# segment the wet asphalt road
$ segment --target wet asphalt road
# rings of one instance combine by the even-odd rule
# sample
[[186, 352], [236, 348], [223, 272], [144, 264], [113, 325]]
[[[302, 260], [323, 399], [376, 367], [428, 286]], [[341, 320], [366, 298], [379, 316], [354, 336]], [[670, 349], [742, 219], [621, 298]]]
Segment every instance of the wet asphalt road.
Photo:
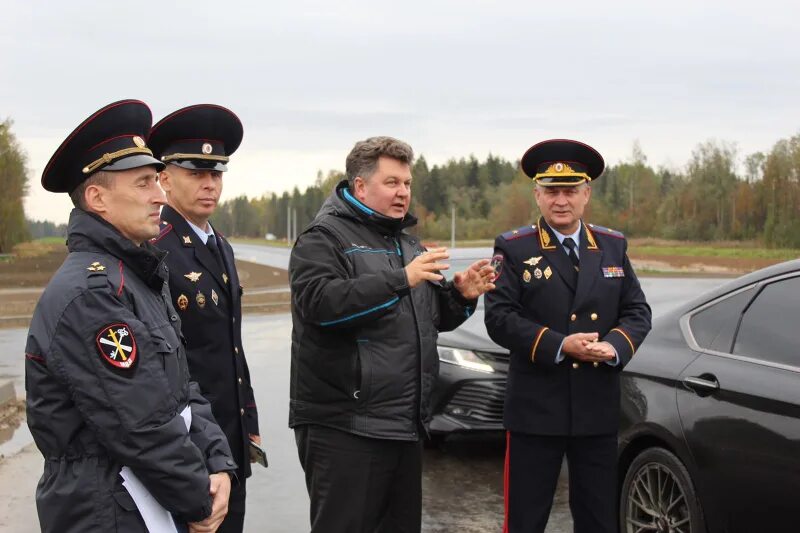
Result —
[[[246, 530], [276, 533], [296, 533], [308, 530], [308, 499], [292, 433], [287, 427], [291, 320], [288, 314], [273, 315], [246, 315], [243, 322], [243, 338], [260, 412], [261, 426], [270, 463], [269, 469], [255, 467], [254, 476], [248, 480], [248, 505]], [[476, 533], [500, 531], [503, 517], [502, 475], [505, 443], [502, 433], [497, 435], [453, 437], [440, 449], [426, 450], [424, 472], [423, 531], [430, 533], [460, 532]], [[644, 278], [641, 282], [656, 315], [719, 284], [722, 280], [677, 278]], [[20, 395], [23, 390], [23, 355], [26, 330], [21, 329], [0, 330], [0, 379], [13, 379]], [[565, 480], [562, 475], [547, 533], [571, 532]]]

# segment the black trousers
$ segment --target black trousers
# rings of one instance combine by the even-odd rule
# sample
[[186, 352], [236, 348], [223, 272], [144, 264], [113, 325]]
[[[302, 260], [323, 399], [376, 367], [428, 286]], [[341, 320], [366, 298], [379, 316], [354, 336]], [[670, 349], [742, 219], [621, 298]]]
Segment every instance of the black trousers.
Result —
[[506, 514], [504, 533], [539, 533], [544, 532], [550, 513], [563, 458], [566, 454], [569, 472], [569, 499], [575, 533], [617, 533], [617, 471], [616, 456], [617, 442], [616, 435], [576, 437], [560, 436], [542, 436], [508, 432], [505, 471], [505, 488]]
[[246, 489], [245, 480], [241, 480], [237, 485], [232, 484], [228, 507], [228, 512], [223, 522], [217, 530], [217, 533], [243, 533], [245, 510]]
[[306, 483], [310, 498], [311, 533], [419, 533], [421, 528], [421, 490], [422, 442], [397, 441], [362, 437], [338, 430], [312, 424], [295, 427], [295, 435], [300, 461], [305, 473]]

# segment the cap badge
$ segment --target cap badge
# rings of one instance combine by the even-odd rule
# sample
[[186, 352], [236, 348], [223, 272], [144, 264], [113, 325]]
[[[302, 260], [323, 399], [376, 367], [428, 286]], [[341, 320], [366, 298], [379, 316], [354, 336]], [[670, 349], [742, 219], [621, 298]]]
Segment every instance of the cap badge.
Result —
[[188, 307], [188, 302], [189, 304], [188, 298], [185, 294], [181, 294], [177, 299], [177, 303], [178, 307], [181, 311], [185, 311]]
[[145, 146], [145, 141], [139, 136], [133, 136], [132, 140], [135, 145], [140, 148], [144, 148]]
[[207, 155], [212, 153], [213, 149], [211, 144], [209, 143], [204, 143], [202, 146], [202, 153]]
[[202, 274], [202, 272], [192, 272], [188, 273], [183, 276], [192, 282], [198, 282]]

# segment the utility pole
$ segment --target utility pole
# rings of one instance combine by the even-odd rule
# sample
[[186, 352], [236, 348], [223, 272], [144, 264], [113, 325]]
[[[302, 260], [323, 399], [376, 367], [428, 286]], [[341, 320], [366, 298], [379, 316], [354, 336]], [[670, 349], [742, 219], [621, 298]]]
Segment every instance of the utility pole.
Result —
[[287, 219], [286, 230], [287, 242], [287, 246], [292, 247], [291, 230], [291, 224], [292, 220], [291, 213], [292, 209], [287, 203]]
[[295, 208], [293, 208], [293, 239], [293, 243], [296, 241], [298, 232], [297, 229], [297, 212]]
[[451, 241], [450, 248], [454, 250], [456, 246], [455, 242], [456, 221], [456, 208], [454, 204], [451, 207]]

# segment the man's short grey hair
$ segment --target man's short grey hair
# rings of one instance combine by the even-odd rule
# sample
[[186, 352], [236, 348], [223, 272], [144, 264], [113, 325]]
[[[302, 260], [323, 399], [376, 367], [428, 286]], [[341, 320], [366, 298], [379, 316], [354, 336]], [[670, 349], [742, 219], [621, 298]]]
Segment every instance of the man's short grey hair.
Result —
[[93, 185], [108, 188], [112, 188], [114, 181], [114, 172], [102, 171], [95, 172], [80, 184], [70, 193], [70, 197], [74, 206], [87, 211], [87, 207], [85, 201], [85, 192], [88, 187]]
[[406, 164], [411, 165], [414, 158], [413, 150], [407, 143], [388, 136], [376, 136], [357, 142], [347, 157], [346, 162], [346, 174], [351, 187], [357, 175], [368, 180], [377, 170], [378, 161], [381, 156], [392, 158]]

